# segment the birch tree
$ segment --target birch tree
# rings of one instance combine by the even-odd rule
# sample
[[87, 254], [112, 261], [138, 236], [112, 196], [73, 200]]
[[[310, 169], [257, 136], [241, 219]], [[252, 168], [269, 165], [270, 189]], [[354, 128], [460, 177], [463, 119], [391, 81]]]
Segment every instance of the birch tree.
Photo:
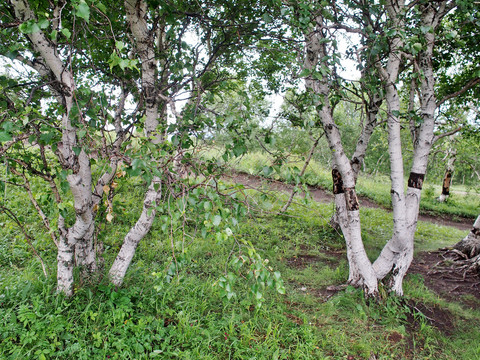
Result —
[[[335, 81], [332, 75], [335, 55], [335, 41], [331, 34], [332, 28], [345, 28], [346, 24], [334, 25], [328, 10], [336, 11], [336, 5], [332, 3], [332, 8], [312, 7], [310, 15], [311, 23], [306, 32], [304, 64], [306, 86], [317, 100], [317, 110], [331, 149], [336, 167], [333, 172], [336, 203], [340, 225], [346, 241], [350, 268], [349, 283], [364, 286], [367, 295], [376, 295], [378, 282], [390, 274], [390, 289], [399, 295], [403, 293], [402, 282], [413, 257], [413, 243], [419, 209], [420, 196], [432, 143], [443, 135], [435, 134], [435, 116], [438, 106], [443, 103], [443, 99], [437, 100], [433, 61], [437, 29], [445, 15], [456, 6], [451, 1], [407, 3], [400, 1], [388, 1], [383, 5], [372, 6], [377, 9], [376, 18], [370, 22], [375, 25], [365, 29], [374, 40], [368, 49], [368, 56], [375, 57], [376, 70], [383, 83], [386, 107], [391, 179], [391, 187], [393, 214], [393, 234], [374, 263], [367, 258], [362, 244], [358, 202], [355, 191], [355, 171], [345, 154], [338, 129], [332, 118], [331, 98]], [[419, 108], [415, 107], [416, 121], [412, 124], [413, 160], [406, 191], [404, 191], [404, 163], [401, 139], [402, 111], [401, 97], [399, 93], [399, 76], [403, 70], [411, 67], [416, 76]], [[373, 15], [361, 6], [357, 9], [364, 17]]]
[[[75, 265], [82, 267], [85, 277], [98, 270], [95, 249], [98, 222], [113, 222], [112, 200], [115, 176], [126, 172], [132, 176], [142, 176], [147, 183], [141, 215], [125, 237], [120, 251], [109, 272], [111, 281], [117, 286], [121, 284], [139, 243], [149, 231], [153, 223], [161, 197], [165, 198], [166, 188], [174, 192], [180, 180], [173, 165], [185, 151], [195, 145], [192, 139], [205, 125], [199, 113], [199, 100], [208, 89], [214, 91], [224, 79], [232, 77], [232, 72], [221, 70], [219, 63], [236, 70], [243, 76], [241, 67], [233, 61], [240, 58], [238, 51], [256, 43], [263, 33], [261, 29], [269, 23], [263, 17], [269, 3], [256, 7], [255, 12], [247, 1], [226, 5], [221, 2], [186, 2], [179, 4], [164, 3], [159, 6], [140, 0], [94, 2], [55, 3], [44, 1], [13, 0], [1, 4], [2, 38], [1, 54], [19, 61], [37, 74], [34, 89], [22, 99], [29, 109], [35, 100], [35, 120], [13, 121], [1, 136], [2, 147], [0, 154], [32, 176], [39, 176], [49, 185], [58, 208], [58, 219], [51, 221], [33, 197], [32, 202], [58, 249], [58, 291], [71, 296], [73, 292], [73, 270]], [[20, 105], [8, 100], [4, 105], [12, 114], [24, 116]], [[178, 111], [176, 101], [179, 96], [190, 98], [185, 110]], [[144, 132], [136, 148], [128, 146], [129, 140], [137, 136], [140, 129]], [[39, 146], [38, 158], [33, 163], [19, 158], [19, 148], [24, 159], [31, 159]], [[92, 163], [98, 163], [103, 170], [92, 175]], [[108, 204], [107, 214], [98, 212], [105, 199]], [[49, 160], [53, 150], [61, 170]], [[167, 125], [167, 111], [175, 120]], [[42, 110], [42, 96], [49, 110]], [[26, 138], [31, 146], [23, 152]], [[187, 34], [197, 40], [187, 43]], [[68, 204], [73, 197], [73, 210]], [[107, 91], [114, 93], [109, 99]]]

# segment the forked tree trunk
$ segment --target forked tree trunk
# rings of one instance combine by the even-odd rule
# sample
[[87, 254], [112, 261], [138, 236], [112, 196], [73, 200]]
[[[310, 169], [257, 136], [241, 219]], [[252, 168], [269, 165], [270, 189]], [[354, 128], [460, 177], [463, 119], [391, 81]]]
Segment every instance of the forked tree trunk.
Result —
[[[319, 96], [319, 102], [317, 106], [317, 111], [333, 156], [335, 164], [343, 182], [343, 188], [335, 195], [341, 212], [339, 216], [339, 222], [347, 244], [349, 262], [351, 267], [351, 280], [362, 284], [367, 296], [376, 296], [378, 292], [377, 280], [371, 263], [368, 258], [363, 245], [359, 212], [359, 206], [355, 188], [355, 174], [349, 160], [344, 152], [339, 131], [334, 121], [329, 99], [330, 90], [328, 78], [324, 77], [320, 80], [309, 75], [306, 79], [306, 87]], [[320, 60], [328, 57], [322, 28], [323, 18], [319, 16], [316, 20], [317, 28], [306, 35], [306, 55], [304, 61], [304, 68], [314, 72]], [[345, 212], [343, 212], [343, 204], [345, 204]]]
[[[392, 194], [392, 202], [394, 213], [394, 232], [392, 238], [385, 247], [374, 265], [378, 278], [382, 279], [392, 270], [391, 288], [396, 294], [403, 295], [402, 287], [403, 279], [410, 265], [413, 258], [414, 238], [418, 217], [421, 193], [429, 156], [434, 139], [435, 113], [437, 105], [434, 89], [435, 81], [432, 62], [435, 34], [435, 30], [445, 12], [445, 0], [435, 6], [430, 3], [426, 3], [420, 6], [422, 10], [422, 26], [432, 26], [433, 31], [425, 34], [425, 47], [419, 54], [418, 72], [422, 72], [420, 88], [420, 115], [422, 119], [421, 125], [415, 131], [413, 162], [409, 177], [406, 197], [402, 197], [403, 191], [403, 165], [401, 157], [401, 145], [395, 141], [399, 142], [400, 128], [399, 120], [394, 124], [392, 120], [400, 110], [396, 90], [387, 84], [387, 103], [389, 107], [389, 144], [391, 160]], [[383, 72], [384, 80], [388, 79], [388, 75]]]
[[469, 233], [464, 239], [457, 243], [454, 247], [455, 249], [460, 251], [470, 258], [480, 255], [480, 214], [475, 221], [472, 228]]

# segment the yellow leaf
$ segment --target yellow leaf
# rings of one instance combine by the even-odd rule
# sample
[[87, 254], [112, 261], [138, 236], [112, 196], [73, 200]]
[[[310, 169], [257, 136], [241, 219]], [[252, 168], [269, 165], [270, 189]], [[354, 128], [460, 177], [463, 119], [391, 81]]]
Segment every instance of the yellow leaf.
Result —
[[109, 213], [106, 215], [106, 219], [109, 223], [110, 222], [112, 221], [114, 216], [112, 215], [114, 214]]
[[104, 185], [103, 187], [103, 191], [107, 194], [109, 193], [110, 187], [108, 185]]

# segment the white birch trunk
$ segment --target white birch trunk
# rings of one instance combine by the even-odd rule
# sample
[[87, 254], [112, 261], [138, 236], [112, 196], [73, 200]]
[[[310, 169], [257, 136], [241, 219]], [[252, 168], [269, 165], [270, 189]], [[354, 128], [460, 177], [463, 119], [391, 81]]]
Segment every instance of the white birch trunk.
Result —
[[348, 218], [346, 206], [346, 201], [344, 193], [343, 182], [340, 173], [335, 169], [332, 170], [333, 188], [333, 194], [334, 192], [336, 210], [335, 212], [338, 226], [341, 230], [346, 243], [347, 253], [347, 257], [349, 265], [349, 272], [348, 283], [358, 287], [363, 285], [363, 280], [353, 256], [353, 250], [350, 232], [348, 225]]
[[145, 197], [142, 211], [140, 216], [135, 225], [133, 226], [125, 237], [123, 244], [109, 272], [110, 281], [116, 286], [120, 286], [123, 282], [124, 277], [135, 253], [137, 247], [140, 242], [149, 232], [155, 217], [157, 204], [161, 196], [161, 192], [159, 188], [161, 185], [161, 181], [159, 178], [155, 177], [149, 187]]
[[57, 247], [57, 292], [63, 293], [67, 296], [73, 295], [73, 287], [74, 279], [73, 275], [74, 261], [74, 245], [70, 244], [68, 240], [68, 233], [64, 233], [65, 226], [63, 217], [59, 216], [58, 223], [59, 230], [60, 235]]
[[[387, 269], [392, 269], [392, 290], [401, 295], [403, 294], [402, 285], [403, 279], [413, 258], [414, 238], [418, 217], [421, 193], [429, 156], [434, 138], [433, 132], [435, 123], [436, 99], [434, 89], [434, 78], [432, 60], [435, 36], [434, 32], [444, 12], [445, 2], [440, 2], [437, 8], [429, 4], [422, 8], [422, 26], [432, 26], [434, 31], [425, 33], [426, 46], [419, 54], [419, 69], [421, 73], [420, 80], [420, 114], [422, 122], [415, 136], [413, 162], [408, 182], [407, 193], [403, 200], [404, 204], [400, 201], [394, 202], [394, 195], [397, 191], [394, 187], [394, 172], [393, 168], [398, 166], [397, 179], [397, 189], [400, 190], [400, 181], [399, 177], [400, 161], [395, 166], [392, 158], [392, 204], [394, 208], [394, 234], [375, 263], [374, 267], [378, 277], [382, 278], [388, 273]], [[392, 129], [399, 134], [399, 130], [392, 123]], [[403, 224], [400, 228], [397, 223], [399, 218]], [[395, 212], [396, 206], [404, 215]], [[390, 93], [387, 86], [387, 99]], [[403, 193], [403, 177], [401, 184]], [[397, 109], [391, 107], [391, 111]], [[403, 163], [402, 165], [402, 177], [403, 175]]]
[[[155, 85], [157, 77], [157, 61], [155, 55], [155, 34], [149, 30], [146, 22], [148, 7], [145, 1], [141, 0], [126, 0], [125, 3], [128, 21], [133, 35], [136, 41], [137, 51], [142, 63], [142, 93], [145, 99], [146, 108], [145, 131], [145, 135], [152, 143], [157, 144], [161, 142], [163, 137], [158, 131], [159, 119], [159, 100]], [[121, 285], [127, 270], [133, 258], [137, 247], [140, 242], [149, 232], [155, 218], [157, 204], [161, 197], [161, 179], [155, 176], [150, 184], [145, 196], [143, 208], [141, 214], [136, 223], [130, 230], [125, 237], [120, 251], [110, 269], [109, 274], [110, 281], [117, 286]]]
[[[66, 230], [64, 220], [60, 215], [58, 224], [60, 233], [60, 240], [58, 245], [57, 268], [57, 290], [64, 293], [68, 296], [73, 294], [73, 260], [74, 250], [77, 243], [85, 241], [84, 236], [93, 225], [91, 183], [91, 171], [88, 157], [82, 149], [78, 157], [73, 150], [77, 145], [76, 128], [72, 126], [69, 115], [74, 102], [75, 85], [73, 75], [62, 61], [54, 44], [49, 40], [41, 30], [27, 35], [35, 49], [38, 53], [48, 69], [53, 73], [54, 80], [51, 86], [59, 101], [64, 106], [65, 111], [62, 117], [62, 142], [58, 144], [58, 150], [57, 154], [63, 168], [73, 171], [67, 178], [74, 199], [75, 217], [75, 224], [70, 228]], [[30, 8], [28, 2], [24, 0], [10, 0], [16, 16], [20, 21], [36, 20], [34, 13]], [[89, 266], [94, 267], [95, 259], [94, 252], [92, 259], [88, 244], [81, 244], [88, 260]]]
[[[403, 45], [402, 39], [399, 36], [391, 40], [390, 45], [391, 49], [386, 67], [385, 69], [378, 63], [377, 68], [385, 84], [386, 99], [388, 117], [387, 121], [389, 153], [390, 160], [391, 196], [393, 212], [393, 234], [391, 240], [387, 242], [373, 266], [378, 279], [382, 279], [391, 271], [394, 264], [406, 247], [406, 223], [405, 204], [403, 160], [401, 142], [401, 132], [399, 115], [400, 109], [400, 98], [395, 83], [397, 82], [399, 69], [402, 60], [400, 49]], [[389, 11], [389, 15], [397, 28], [402, 29], [403, 23], [398, 16], [398, 10], [390, 4], [386, 6]]]
[[466, 255], [470, 258], [480, 255], [480, 214], [475, 221], [472, 228], [467, 236], [461, 241], [456, 244], [454, 248], [460, 251]]
[[[333, 120], [332, 111], [328, 98], [330, 91], [327, 79], [318, 80], [311, 77], [306, 78], [306, 87], [308, 88], [320, 97], [320, 102], [317, 106], [319, 117], [326, 135], [334, 160], [342, 179], [344, 187], [344, 197], [346, 212], [346, 218], [341, 219], [339, 224], [344, 225], [345, 232], [344, 235], [347, 242], [349, 265], [352, 266], [352, 279], [360, 276], [367, 296], [376, 296], [378, 292], [378, 288], [376, 276], [371, 263], [368, 258], [363, 245], [359, 213], [359, 205], [355, 190], [355, 174], [343, 148], [339, 131]], [[320, 59], [324, 59], [327, 54], [325, 44], [323, 41], [323, 30], [317, 25], [316, 31], [310, 32], [306, 37], [306, 55], [304, 61], [304, 68], [311, 70], [315, 70]], [[317, 24], [323, 24], [323, 20], [320, 16], [317, 20]], [[339, 195], [339, 203], [342, 197]]]

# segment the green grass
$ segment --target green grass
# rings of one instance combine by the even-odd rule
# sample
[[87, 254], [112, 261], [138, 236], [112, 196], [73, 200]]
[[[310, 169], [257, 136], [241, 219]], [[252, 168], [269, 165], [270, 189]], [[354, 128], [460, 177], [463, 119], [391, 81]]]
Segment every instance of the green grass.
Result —
[[[0, 265], [0, 353], [3, 359], [244, 359], [344, 359], [350, 356], [356, 359], [369, 359], [372, 353], [379, 359], [471, 359], [479, 357], [480, 313], [456, 304], [449, 304], [428, 290], [418, 275], [408, 275], [405, 282], [405, 301], [385, 295], [379, 303], [367, 302], [360, 291], [349, 287], [330, 298], [325, 291], [327, 286], [344, 284], [348, 274], [343, 238], [327, 225], [332, 212], [332, 205], [311, 203], [293, 204], [287, 216], [274, 215], [286, 196], [265, 202], [253, 195], [262, 208], [243, 220], [235, 231], [238, 243], [250, 242], [273, 269], [281, 272], [287, 289], [284, 296], [266, 288], [261, 308], [250, 294], [251, 282], [240, 273], [232, 285], [236, 296], [229, 300], [222, 296], [217, 280], [223, 275], [233, 243], [216, 241], [211, 238], [195, 240], [177, 259], [181, 266], [177, 275], [168, 283], [165, 276], [172, 261], [170, 244], [161, 231], [159, 222], [155, 223], [151, 233], [140, 245], [122, 288], [116, 291], [104, 280], [95, 285], [80, 284], [74, 297], [67, 299], [55, 293], [55, 252], [46, 235], [41, 232], [28, 208], [22, 211], [37, 232], [35, 243], [50, 268], [50, 276], [42, 278], [40, 264], [25, 244], [19, 231], [3, 218]], [[125, 209], [132, 209], [116, 217], [104, 239], [106, 246], [105, 259], [108, 267], [118, 250], [120, 240], [134, 220], [139, 208], [131, 207], [143, 190], [141, 186], [132, 187], [125, 183], [119, 196]], [[361, 213], [365, 246], [370, 257], [374, 259], [390, 236], [391, 215], [380, 209], [362, 209]], [[416, 236], [417, 250], [429, 250], [454, 243], [464, 235], [462, 231], [420, 222]], [[441, 332], [419, 313], [407, 306], [409, 302], [439, 307], [450, 313], [455, 325], [449, 334]], [[25, 200], [17, 193], [18, 204]]]
[[[451, 194], [447, 202], [441, 203], [435, 200], [441, 194], [441, 187], [435, 184], [431, 184], [426, 180], [420, 206], [421, 213], [430, 213], [436, 215], [443, 215], [472, 218], [472, 220], [478, 216], [480, 207], [480, 194], [473, 190], [461, 185], [452, 185]], [[231, 163], [235, 170], [255, 175], [270, 177], [280, 180], [295, 183], [295, 179], [291, 171], [298, 173], [303, 166], [303, 159], [290, 159], [288, 164], [281, 167], [279, 171], [268, 174], [264, 171], [264, 167], [272, 165], [272, 158], [261, 152], [248, 153]], [[387, 208], [391, 208], [390, 185], [390, 179], [384, 175], [367, 175], [362, 173], [359, 177], [356, 188], [358, 194], [368, 198]], [[332, 187], [332, 183], [330, 171], [313, 159], [305, 172], [303, 182], [309, 185], [320, 187], [329, 191]], [[217, 149], [207, 153], [206, 157], [220, 157], [221, 150]]]

